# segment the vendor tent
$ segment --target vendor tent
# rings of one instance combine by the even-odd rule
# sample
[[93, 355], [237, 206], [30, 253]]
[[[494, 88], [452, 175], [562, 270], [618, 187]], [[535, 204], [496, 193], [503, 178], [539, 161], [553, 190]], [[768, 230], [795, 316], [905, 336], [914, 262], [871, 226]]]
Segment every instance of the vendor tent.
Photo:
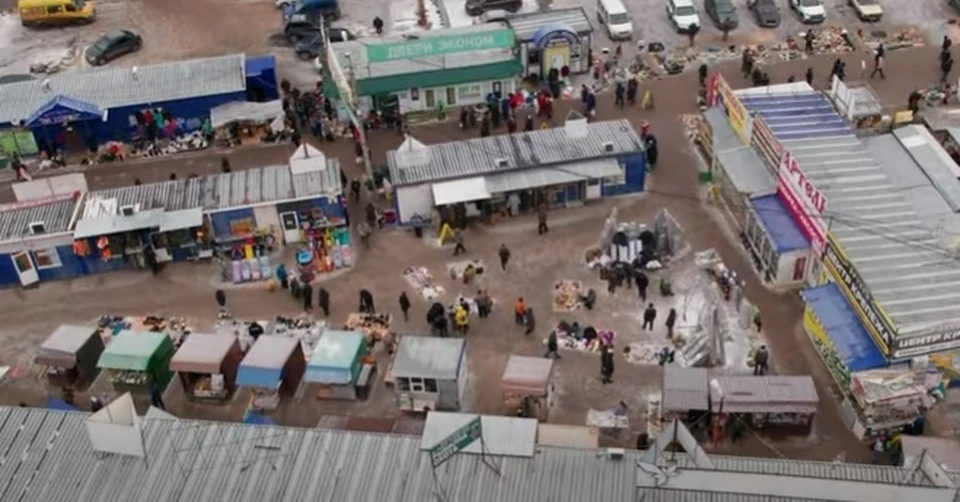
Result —
[[[262, 335], [257, 340], [246, 355], [240, 365], [237, 376], [237, 386], [265, 389], [277, 389], [283, 379], [287, 392], [294, 392], [303, 375], [305, 363], [299, 339], [292, 337], [277, 335]], [[296, 365], [296, 358], [299, 358], [299, 365]]]
[[284, 114], [283, 110], [282, 101], [278, 100], [266, 102], [252, 102], [240, 101], [228, 103], [212, 108], [210, 112], [211, 124], [215, 128], [224, 126], [234, 122], [256, 122], [263, 123], [270, 122]]
[[321, 336], [307, 365], [305, 380], [309, 382], [328, 384], [345, 385], [354, 382], [361, 370], [360, 358], [366, 346], [364, 336], [361, 332], [326, 330]]
[[501, 381], [501, 388], [506, 393], [513, 393], [523, 395], [542, 396], [546, 394], [551, 376], [553, 365], [553, 359], [511, 355]]
[[71, 325], [60, 325], [41, 346], [37, 355], [34, 360], [36, 364], [76, 370], [77, 379], [83, 382], [92, 382], [96, 377], [98, 373], [97, 363], [104, 348], [103, 342], [97, 330], [90, 327]]
[[222, 372], [224, 362], [232, 353], [239, 354], [240, 349], [237, 337], [230, 333], [210, 334], [193, 333], [187, 336], [186, 340], [177, 351], [170, 363], [170, 370], [185, 373], [217, 374]]
[[174, 346], [168, 334], [156, 332], [142, 332], [124, 331], [113, 337], [100, 357], [97, 367], [105, 369], [148, 372], [151, 376], [151, 382], [164, 387], [172, 375], [168, 365], [174, 351]]

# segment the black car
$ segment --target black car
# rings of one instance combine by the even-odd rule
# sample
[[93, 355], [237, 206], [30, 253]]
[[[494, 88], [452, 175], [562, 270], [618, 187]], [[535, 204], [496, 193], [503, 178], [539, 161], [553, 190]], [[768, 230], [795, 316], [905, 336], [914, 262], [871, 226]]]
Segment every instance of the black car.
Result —
[[478, 16], [489, 10], [502, 10], [513, 13], [518, 11], [522, 6], [522, 0], [467, 0], [465, 7], [468, 14], [472, 16]]
[[[322, 35], [322, 29], [319, 23], [315, 23], [307, 21], [293, 21], [287, 23], [284, 27], [284, 37], [292, 44], [296, 44], [300, 41], [305, 40], [310, 40]], [[327, 27], [328, 36], [333, 43], [356, 39], [350, 31], [345, 28], [337, 27]]]
[[733, 29], [737, 27], [739, 21], [736, 9], [730, 0], [704, 0], [704, 6], [707, 14], [715, 24], [719, 28], [727, 27], [729, 29]]
[[140, 35], [130, 30], [121, 29], [107, 34], [103, 36], [86, 49], [85, 58], [88, 63], [95, 66], [102, 65], [119, 57], [126, 54], [138, 51], [142, 46], [142, 40]]
[[779, 7], [776, 5], [775, 0], [751, 0], [748, 4], [748, 8], [753, 12], [757, 25], [766, 28], [774, 28], [779, 26], [781, 20]]
[[325, 44], [325, 42], [322, 36], [318, 34], [311, 38], [307, 39], [302, 39], [295, 44], [295, 52], [300, 59], [307, 61], [311, 60], [319, 56]]

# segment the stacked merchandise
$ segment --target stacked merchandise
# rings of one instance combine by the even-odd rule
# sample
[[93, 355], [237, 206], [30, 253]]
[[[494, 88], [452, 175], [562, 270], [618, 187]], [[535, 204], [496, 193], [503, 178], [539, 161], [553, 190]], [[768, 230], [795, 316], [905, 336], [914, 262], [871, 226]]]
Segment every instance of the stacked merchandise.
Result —
[[109, 381], [116, 387], [146, 387], [149, 382], [149, 377], [148, 373], [143, 371], [121, 370], [111, 370], [109, 373]]
[[318, 273], [327, 273], [352, 266], [353, 262], [353, 257], [350, 245], [349, 228], [317, 228], [307, 230], [309, 247]]
[[144, 332], [162, 332], [170, 336], [175, 345], [179, 345], [183, 338], [193, 331], [185, 319], [181, 317], [166, 317], [149, 315], [147, 316], [103, 316], [95, 322], [106, 342], [110, 337], [118, 334], [123, 331]]
[[426, 300], [433, 300], [444, 294], [444, 288], [438, 284], [431, 272], [426, 267], [410, 267], [403, 271], [404, 277], [413, 288]]
[[924, 384], [915, 373], [896, 370], [873, 370], [853, 374], [850, 390], [861, 412], [861, 418], [865, 426], [875, 430], [889, 428], [913, 422], [920, 414], [922, 408], [929, 408], [933, 402], [927, 394]]
[[553, 308], [555, 312], [571, 312], [580, 308], [581, 304], [580, 296], [583, 284], [578, 281], [566, 280], [555, 282], [553, 294]]
[[199, 398], [222, 398], [226, 396], [227, 391], [225, 385], [224, 376], [221, 374], [213, 374], [209, 375], [203, 375], [195, 379], [193, 383], [192, 395]]
[[357, 331], [364, 334], [368, 344], [376, 342], [385, 339], [389, 335], [392, 318], [389, 314], [377, 314], [353, 313], [349, 315], [343, 330], [352, 331]]

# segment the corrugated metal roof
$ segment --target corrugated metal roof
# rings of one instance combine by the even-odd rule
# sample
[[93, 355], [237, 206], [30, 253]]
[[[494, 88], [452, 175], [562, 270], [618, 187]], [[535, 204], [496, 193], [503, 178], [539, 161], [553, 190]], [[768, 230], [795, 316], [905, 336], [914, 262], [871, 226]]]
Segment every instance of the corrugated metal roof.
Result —
[[392, 372], [395, 376], [412, 377], [428, 377], [452, 380], [457, 378], [462, 354], [465, 349], [465, 343], [464, 339], [431, 337], [425, 336], [403, 336], [400, 341], [392, 367]]
[[339, 161], [334, 158], [327, 158], [327, 169], [293, 176], [288, 166], [282, 165], [237, 171], [194, 178], [95, 191], [87, 196], [85, 206], [89, 207], [95, 205], [97, 200], [117, 199], [117, 207], [140, 204], [140, 212], [161, 207], [169, 212], [200, 207], [207, 211], [214, 211], [259, 204], [326, 195], [340, 194], [342, 190]]
[[[487, 454], [508, 456], [533, 457], [536, 448], [537, 419], [501, 416], [486, 416], [481, 416], [483, 444], [478, 441], [467, 446], [461, 451], [473, 454], [481, 454], [485, 446]], [[438, 412], [429, 412], [427, 416], [421, 440], [421, 450], [430, 450], [459, 429], [477, 418], [477, 414]]]
[[708, 370], [704, 368], [685, 368], [674, 365], [668, 365], [663, 368], [662, 393], [662, 406], [664, 410], [669, 411], [708, 410]]
[[[0, 407], [0, 499], [21, 502], [70, 502], [95, 500], [104, 502], [235, 501], [303, 502], [321, 500], [419, 502], [436, 499], [438, 481], [450, 502], [506, 502], [607, 500], [752, 502], [790, 499], [746, 498], [738, 494], [678, 492], [675, 498], [666, 498], [667, 488], [637, 488], [637, 463], [641, 458], [640, 452], [628, 449], [621, 460], [613, 460], [596, 450], [538, 446], [532, 458], [504, 457], [493, 459], [501, 475], [484, 465], [480, 455], [462, 454], [453, 457], [434, 472], [419, 437], [272, 426], [256, 426], [233, 423], [145, 418], [141, 422], [147, 458], [94, 454], [85, 428], [86, 413]], [[800, 461], [764, 458], [710, 456], [716, 470], [761, 473], [891, 484], [930, 485], [918, 471], [889, 466]], [[675, 456], [682, 468], [693, 468], [682, 453]]]
[[725, 173], [733, 185], [740, 193], [748, 195], [757, 195], [776, 191], [777, 181], [753, 147], [749, 146], [741, 146], [733, 149], [716, 152], [717, 161], [721, 164]]
[[[244, 91], [246, 84], [243, 54], [162, 63], [137, 67], [136, 73], [130, 68], [116, 67], [66, 72], [52, 77], [13, 83], [0, 86], [0, 123], [8, 123], [27, 119], [39, 108], [59, 95], [90, 103], [104, 110], [147, 103], [158, 103], [189, 98]], [[44, 81], [49, 81], [49, 90], [44, 88]]]
[[927, 130], [920, 126], [913, 125], [896, 129], [893, 133], [925, 174], [929, 180], [953, 211], [960, 211], [960, 182], [956, 171], [960, 171], [955, 163], [943, 148]]
[[570, 137], [563, 127], [444, 143], [428, 146], [427, 162], [419, 165], [402, 165], [397, 162], [397, 152], [393, 150], [386, 152], [392, 181], [397, 186], [483, 174], [500, 173], [534, 167], [549, 167], [553, 165], [614, 157], [643, 150], [642, 142], [628, 121], [622, 120], [595, 122], [587, 125], [587, 135], [583, 137]]
[[938, 241], [904, 195], [898, 191], [874, 156], [870, 153], [823, 96], [810, 92], [787, 95], [750, 96], [741, 98], [748, 110], [761, 113], [782, 145], [794, 155], [806, 176], [827, 198], [827, 218], [830, 229], [854, 264], [870, 292], [896, 324], [900, 335], [909, 334], [942, 323], [960, 320], [960, 312], [954, 306], [960, 295], [960, 267], [939, 248]]
[[36, 222], [43, 222], [45, 234], [51, 234], [65, 232], [69, 230], [70, 221], [75, 210], [78, 202], [72, 198], [44, 204], [40, 204], [12, 209], [0, 212], [0, 242], [19, 239], [31, 236], [29, 224]]
[[833, 282], [803, 290], [801, 294], [805, 302], [812, 310], [814, 316], [823, 328], [833, 345], [834, 350], [850, 372], [857, 372], [887, 366], [887, 360], [844, 297], [838, 285]]
[[589, 18], [581, 6], [576, 8], [560, 9], [543, 12], [524, 13], [509, 15], [507, 19], [508, 24], [514, 29], [516, 39], [521, 42], [531, 41], [539, 29], [545, 26], [556, 25], [564, 25], [581, 35], [590, 34], [593, 30]]
[[[722, 390], [722, 404], [724, 412], [747, 412], [765, 410], [769, 412], [788, 410], [783, 412], [815, 412], [819, 399], [812, 378], [808, 376], [768, 376], [760, 378], [753, 376], [736, 375], [722, 376], [715, 376]], [[714, 408], [720, 408], [721, 396], [714, 395], [712, 401]]]

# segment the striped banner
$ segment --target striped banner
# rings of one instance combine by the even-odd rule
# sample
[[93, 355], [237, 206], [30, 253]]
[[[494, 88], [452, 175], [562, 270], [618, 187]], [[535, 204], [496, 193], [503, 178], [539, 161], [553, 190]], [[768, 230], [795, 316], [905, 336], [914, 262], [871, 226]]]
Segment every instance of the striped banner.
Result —
[[771, 130], [758, 112], [753, 118], [753, 131], [751, 143], [765, 161], [772, 173], [776, 174], [778, 170], [783, 149]]

